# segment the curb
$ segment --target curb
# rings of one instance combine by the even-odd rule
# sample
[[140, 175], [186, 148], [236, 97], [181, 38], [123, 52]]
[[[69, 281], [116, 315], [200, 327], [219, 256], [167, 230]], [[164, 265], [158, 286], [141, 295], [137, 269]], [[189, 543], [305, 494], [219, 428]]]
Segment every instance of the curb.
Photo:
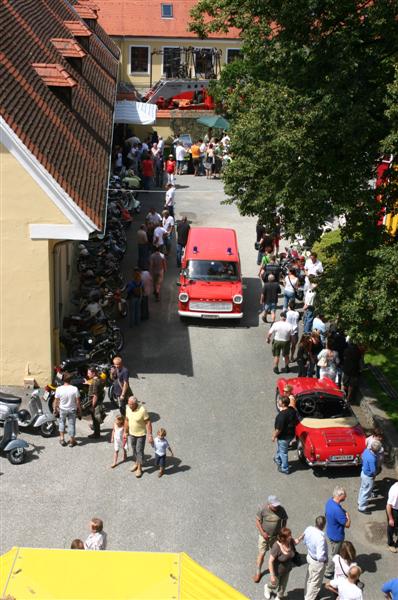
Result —
[[365, 382], [362, 380], [360, 384], [360, 390], [362, 397], [360, 403], [360, 405], [371, 421], [376, 426], [381, 428], [384, 433], [384, 440], [383, 445], [385, 449], [385, 462], [388, 467], [395, 468], [398, 474], [398, 433], [396, 429], [392, 424], [388, 416], [378, 405], [378, 400], [374, 397], [372, 392]]

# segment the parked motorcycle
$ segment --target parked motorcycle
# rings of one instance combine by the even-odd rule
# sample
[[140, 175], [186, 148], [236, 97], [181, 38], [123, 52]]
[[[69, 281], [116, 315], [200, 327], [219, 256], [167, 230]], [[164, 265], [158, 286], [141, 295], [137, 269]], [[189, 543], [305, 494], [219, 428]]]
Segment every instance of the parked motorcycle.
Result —
[[50, 437], [56, 432], [56, 421], [53, 415], [43, 411], [39, 390], [35, 390], [32, 394], [28, 405], [28, 409], [20, 409], [22, 398], [13, 395], [0, 393], [0, 420], [4, 420], [7, 415], [14, 414], [17, 416], [18, 424], [20, 428], [40, 429], [40, 432], [43, 437]]
[[[0, 438], [0, 452], [7, 453], [7, 457], [11, 464], [18, 465], [24, 463], [26, 456], [26, 449], [29, 445], [26, 441], [18, 438], [18, 418], [16, 414], [8, 411], [8, 414], [4, 415], [3, 424], [3, 434]], [[0, 414], [6, 410], [0, 406]]]

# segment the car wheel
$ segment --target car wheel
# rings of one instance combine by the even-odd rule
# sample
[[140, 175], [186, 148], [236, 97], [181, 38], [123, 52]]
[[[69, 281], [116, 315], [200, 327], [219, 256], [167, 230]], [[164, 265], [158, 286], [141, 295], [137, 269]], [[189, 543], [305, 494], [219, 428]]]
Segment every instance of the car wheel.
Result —
[[280, 412], [280, 408], [279, 408], [278, 404], [280, 397], [279, 391], [277, 388], [275, 398], [275, 403], [276, 411], [279, 412]]
[[298, 440], [297, 445], [297, 455], [299, 460], [304, 464], [306, 464], [306, 461], [304, 452], [304, 448], [301, 440]]

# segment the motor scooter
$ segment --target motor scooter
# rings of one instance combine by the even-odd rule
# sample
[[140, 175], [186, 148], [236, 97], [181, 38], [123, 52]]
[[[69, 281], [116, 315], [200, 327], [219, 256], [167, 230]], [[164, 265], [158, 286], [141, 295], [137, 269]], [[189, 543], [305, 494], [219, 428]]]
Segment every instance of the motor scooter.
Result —
[[47, 438], [52, 436], [56, 430], [56, 420], [54, 416], [47, 412], [43, 412], [42, 404], [39, 390], [34, 390], [31, 396], [28, 406], [28, 410], [24, 409], [20, 410], [22, 398], [8, 394], [0, 393], [0, 420], [4, 420], [5, 417], [10, 414], [16, 414], [19, 428], [28, 428], [35, 429], [39, 428], [42, 436]]
[[26, 456], [26, 449], [29, 445], [25, 440], [17, 439], [18, 433], [18, 419], [16, 413], [9, 413], [4, 420], [3, 436], [0, 439], [0, 452], [7, 453], [7, 457], [11, 464], [16, 465], [22, 464], [25, 460]]

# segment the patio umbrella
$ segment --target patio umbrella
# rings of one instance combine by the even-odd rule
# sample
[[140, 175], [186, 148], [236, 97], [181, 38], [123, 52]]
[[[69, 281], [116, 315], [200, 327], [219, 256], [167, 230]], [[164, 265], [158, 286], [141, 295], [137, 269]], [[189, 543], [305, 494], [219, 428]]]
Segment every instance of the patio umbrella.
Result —
[[229, 130], [229, 122], [223, 117], [219, 115], [213, 115], [211, 116], [207, 116], [201, 117], [197, 119], [197, 123], [204, 125], [211, 128], [216, 128], [225, 130]]

